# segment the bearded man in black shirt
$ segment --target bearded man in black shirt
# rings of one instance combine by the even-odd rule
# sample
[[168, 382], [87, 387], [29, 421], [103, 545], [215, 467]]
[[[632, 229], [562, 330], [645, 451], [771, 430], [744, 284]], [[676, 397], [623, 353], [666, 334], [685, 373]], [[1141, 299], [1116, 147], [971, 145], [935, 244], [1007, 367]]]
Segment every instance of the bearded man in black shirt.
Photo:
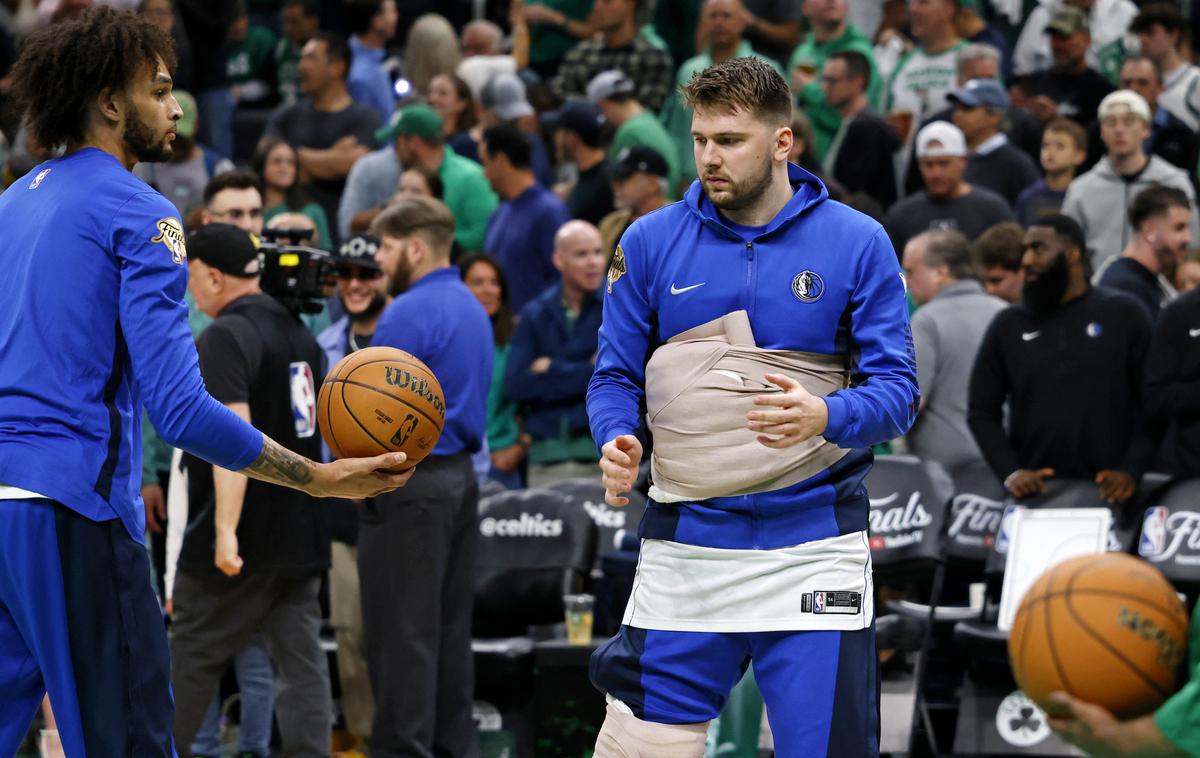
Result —
[[[1041, 493], [1049, 476], [1095, 481], [1102, 498], [1111, 503], [1128, 502], [1155, 452], [1155, 442], [1140, 404], [1142, 372], [1151, 333], [1150, 318], [1139, 303], [1123, 293], [1089, 288], [1084, 234], [1076, 222], [1061, 214], [1040, 219], [1026, 231], [1022, 267], [1025, 277], [1021, 303], [998, 313], [986, 332], [974, 366], [969, 391], [968, 424], [989, 465], [1014, 497], [1022, 499]], [[1003, 426], [1003, 406], [1009, 402], [1009, 431]]]

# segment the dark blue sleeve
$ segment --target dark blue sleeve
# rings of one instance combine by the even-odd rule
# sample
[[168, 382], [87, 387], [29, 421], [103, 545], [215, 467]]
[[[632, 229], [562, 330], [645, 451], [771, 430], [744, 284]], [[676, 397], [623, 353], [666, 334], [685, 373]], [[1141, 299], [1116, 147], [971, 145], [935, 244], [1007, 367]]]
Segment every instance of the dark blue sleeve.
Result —
[[833, 393], [825, 398], [830, 413], [824, 438], [842, 448], [862, 448], [893, 439], [906, 433], [914, 421], [919, 399], [913, 340], [906, 300], [906, 289], [895, 252], [884, 231], [879, 229], [854, 261], [856, 285], [850, 299], [850, 319], [851, 387]]
[[[576, 400], [586, 392], [593, 369], [591, 361], [574, 361], [554, 356], [555, 347], [539, 338], [539, 321], [552, 318], [553, 314], [540, 313], [541, 300], [529, 303], [523, 309], [511, 342], [511, 348], [506, 366], [503, 391], [506, 399], [518, 403], [556, 403]], [[538, 357], [551, 357], [550, 368], [545, 372], [537, 375], [529, 368]]]
[[641, 226], [636, 224], [625, 232], [617, 248], [609, 271], [601, 326], [599, 331], [596, 367], [588, 386], [587, 405], [590, 426], [598, 449], [621, 434], [634, 434], [639, 426], [639, 408], [644, 398], [644, 363], [649, 344], [652, 309], [647, 297], [648, 290], [644, 248], [641, 239]]
[[133, 373], [152, 424], [164, 440], [218, 466], [236, 471], [248, 467], [261, 453], [263, 435], [210, 396], [201, 379], [196, 348], [188, 323], [184, 297], [187, 280], [186, 250], [176, 209], [158, 193], [148, 191], [131, 197], [113, 220], [111, 236], [120, 271], [119, 313], [122, 332], [131, 360]]

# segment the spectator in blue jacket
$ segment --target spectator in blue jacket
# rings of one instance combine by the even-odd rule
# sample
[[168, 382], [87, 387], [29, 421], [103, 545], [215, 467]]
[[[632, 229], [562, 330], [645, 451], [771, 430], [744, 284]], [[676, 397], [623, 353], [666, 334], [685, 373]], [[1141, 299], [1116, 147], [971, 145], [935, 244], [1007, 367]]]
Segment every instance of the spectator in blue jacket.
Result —
[[527, 482], [532, 489], [579, 476], [595, 477], [597, 454], [590, 432], [585, 405], [587, 388], [594, 368], [602, 310], [600, 287], [604, 277], [607, 255], [598, 229], [587, 221], [573, 220], [561, 225], [554, 237], [553, 263], [562, 278], [524, 306], [514, 335], [505, 374], [505, 396], [516, 403], [524, 419], [525, 432], [531, 437]]
[[510, 304], [516, 312], [554, 283], [557, 277], [552, 261], [555, 231], [571, 218], [569, 210], [557, 196], [537, 182], [532, 167], [532, 149], [530, 139], [514, 124], [501, 124], [485, 129], [479, 153], [486, 177], [502, 201], [490, 219], [483, 250], [499, 261], [511, 285]]

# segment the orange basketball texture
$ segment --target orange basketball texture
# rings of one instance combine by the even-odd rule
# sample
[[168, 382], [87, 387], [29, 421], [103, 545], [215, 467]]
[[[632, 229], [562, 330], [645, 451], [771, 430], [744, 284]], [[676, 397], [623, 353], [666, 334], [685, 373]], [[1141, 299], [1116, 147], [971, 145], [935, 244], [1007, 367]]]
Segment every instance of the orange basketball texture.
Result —
[[318, 398], [318, 423], [324, 439], [335, 457], [367, 457], [400, 450], [409, 457], [401, 469], [407, 469], [417, 464], [433, 450], [443, 429], [445, 418], [445, 403], [442, 388], [432, 371], [419, 359], [401, 350], [387, 347], [371, 347], [349, 354], [335, 365], [324, 380]]
[[1108, 553], [1078, 557], [1061, 563], [1043, 574], [1021, 600], [1009, 638], [1009, 655], [1017, 685], [1027, 696], [1045, 707], [1051, 692], [1062, 690], [1078, 698], [1101, 705], [1124, 720], [1151, 712], [1176, 690], [1186, 657], [1188, 622], [1186, 611], [1170, 583], [1149, 563], [1126, 554]]

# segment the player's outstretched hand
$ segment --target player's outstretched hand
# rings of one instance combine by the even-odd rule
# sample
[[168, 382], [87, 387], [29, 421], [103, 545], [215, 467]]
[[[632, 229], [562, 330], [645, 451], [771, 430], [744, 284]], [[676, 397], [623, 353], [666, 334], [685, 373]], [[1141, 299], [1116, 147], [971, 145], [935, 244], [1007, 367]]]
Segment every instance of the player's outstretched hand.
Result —
[[318, 486], [320, 496], [356, 499], [370, 497], [394, 490], [405, 485], [413, 474], [415, 467], [399, 473], [396, 469], [404, 463], [407, 457], [404, 453], [388, 453], [370, 458], [348, 458], [318, 465], [314, 482]]
[[606, 490], [605, 500], [608, 505], [620, 507], [628, 505], [629, 499], [621, 495], [631, 490], [636, 479], [643, 449], [637, 438], [631, 435], [621, 435], [606, 443], [602, 448], [602, 456], [599, 463], [603, 476], [602, 481]]
[[769, 448], [782, 449], [796, 445], [823, 433], [828, 423], [828, 407], [823, 399], [813, 395], [796, 380], [783, 374], [766, 374], [765, 379], [781, 388], [784, 392], [758, 395], [753, 400], [756, 406], [766, 406], [747, 413], [747, 428], [758, 433], [757, 441]]

